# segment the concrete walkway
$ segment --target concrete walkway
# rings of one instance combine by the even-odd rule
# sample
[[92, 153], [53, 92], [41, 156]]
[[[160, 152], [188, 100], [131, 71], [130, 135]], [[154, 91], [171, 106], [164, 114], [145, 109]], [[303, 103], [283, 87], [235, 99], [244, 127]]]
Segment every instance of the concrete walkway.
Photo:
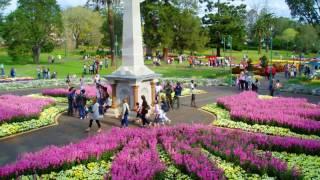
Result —
[[[88, 125], [88, 120], [81, 120], [77, 118], [66, 116], [65, 114], [60, 117], [58, 126], [43, 129], [19, 136], [3, 140], [0, 140], [0, 150], [1, 148], [0, 165], [3, 165], [14, 161], [22, 154], [28, 152], [34, 152], [50, 145], [62, 146], [71, 143], [75, 143], [84, 138], [95, 135], [97, 128], [95, 123], [91, 133], [86, 133], [85, 130]], [[168, 113], [168, 117], [172, 120], [172, 125], [183, 123], [196, 123], [209, 124], [214, 120], [213, 116], [209, 114], [190, 107], [190, 97], [181, 98], [181, 108], [178, 110], [172, 111]], [[205, 90], [209, 93], [205, 94], [197, 95], [196, 100], [198, 107], [215, 102], [217, 98], [238, 93], [240, 92], [236, 88], [226, 87], [207, 87], [201, 89]], [[102, 127], [105, 132], [113, 127], [119, 127], [120, 123], [119, 119], [105, 118], [102, 122]], [[314, 96], [296, 94], [284, 93], [283, 96], [290, 97], [301, 97], [306, 98], [311, 102], [317, 103], [320, 101], [320, 97]], [[22, 91], [14, 92], [13, 94], [25, 95], [27, 94], [40, 92], [40, 90], [34, 90], [30, 91]], [[268, 94], [268, 91], [262, 89], [261, 94]], [[136, 125], [130, 124], [131, 127], [139, 127]]]

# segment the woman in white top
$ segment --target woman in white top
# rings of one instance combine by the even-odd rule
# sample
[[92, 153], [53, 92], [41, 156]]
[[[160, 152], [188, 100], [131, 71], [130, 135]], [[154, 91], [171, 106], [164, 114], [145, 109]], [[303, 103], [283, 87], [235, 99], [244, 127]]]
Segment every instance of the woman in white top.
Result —
[[156, 93], [155, 91], [156, 95], [156, 99], [158, 102], [160, 94], [163, 89], [163, 88], [160, 83], [161, 82], [157, 82], [157, 84], [155, 88]]
[[99, 105], [96, 98], [93, 99], [93, 103], [90, 107], [89, 110], [91, 117], [89, 126], [86, 131], [88, 132], [90, 131], [94, 120], [95, 120], [97, 124], [99, 129], [98, 130], [97, 132], [100, 133], [101, 131], [101, 127], [100, 120], [104, 118], [102, 117], [104, 116], [100, 115], [99, 110]]
[[126, 97], [123, 101], [122, 108], [122, 114], [121, 121], [121, 125], [124, 129], [124, 127], [128, 127], [128, 117], [130, 110], [128, 103], [128, 101]]

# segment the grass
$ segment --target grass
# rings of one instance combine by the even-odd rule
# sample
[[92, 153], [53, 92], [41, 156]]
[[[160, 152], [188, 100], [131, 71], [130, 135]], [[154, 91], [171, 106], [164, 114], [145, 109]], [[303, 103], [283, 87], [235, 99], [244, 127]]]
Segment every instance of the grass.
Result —
[[[68, 52], [67, 57], [60, 62], [53, 64], [48, 63], [47, 60], [49, 55], [64, 55], [64, 49], [58, 49], [51, 53], [42, 53], [40, 57], [40, 64], [38, 65], [32, 64], [32, 57], [27, 57], [19, 61], [13, 61], [7, 54], [6, 50], [2, 48], [0, 51], [0, 63], [5, 64], [5, 69], [7, 76], [9, 73], [11, 68], [14, 67], [16, 70], [17, 76], [22, 77], [36, 77], [36, 69], [39, 67], [44, 67], [49, 68], [51, 72], [57, 72], [58, 78], [65, 78], [67, 74], [74, 74], [78, 76], [78, 77], [82, 75], [84, 61], [83, 61], [79, 52], [80, 51]], [[168, 65], [164, 63], [159, 67], [153, 66], [151, 60], [145, 63], [153, 70], [157, 73], [161, 74], [165, 77], [175, 77], [198, 78], [215, 78], [224, 76], [230, 74], [230, 69], [219, 68], [199, 67], [193, 68], [189, 68], [188, 62], [181, 64], [174, 64]], [[271, 56], [268, 54], [264, 50], [260, 56], [257, 52], [258, 51], [250, 50], [248, 51], [234, 51], [222, 52], [222, 54], [227, 56], [231, 55], [236, 58], [238, 62], [243, 58], [244, 54], [248, 54], [250, 58], [255, 62], [253, 63], [258, 63], [261, 56], [264, 55]], [[280, 55], [286, 58], [287, 52], [290, 57], [292, 54], [291, 52], [283, 51], [273, 51], [273, 59], [280, 59]], [[111, 73], [117, 69], [115, 68], [103, 69], [100, 75], [107, 75]], [[213, 50], [206, 50], [198, 52], [198, 54], [203, 55], [211, 55]], [[122, 61], [118, 60], [118, 65], [119, 67]], [[310, 54], [310, 57], [314, 57], [314, 54]], [[311, 83], [311, 85], [317, 85], [317, 83]]]
[[291, 84], [303, 85], [304, 86], [307, 88], [313, 89], [315, 88], [319, 88], [320, 86], [320, 80], [310, 80], [307, 78], [303, 76], [304, 77], [296, 77], [298, 78], [288, 80], [288, 83]]
[[[40, 59], [40, 65], [32, 64], [32, 59], [29, 57], [24, 60], [20, 60], [19, 62], [12, 61], [10, 57], [6, 53], [3, 49], [0, 52], [0, 63], [5, 64], [5, 71], [7, 75], [10, 73], [10, 70], [13, 66], [16, 70], [17, 77], [32, 77], [36, 78], [37, 74], [37, 68], [42, 67], [49, 68], [51, 73], [53, 72], [57, 72], [58, 78], [66, 78], [67, 74], [81, 76], [83, 71], [83, 65], [85, 62], [81, 57], [78, 52], [69, 52], [67, 57], [62, 59], [60, 62], [55, 62], [54, 64], [48, 63], [47, 59], [50, 54], [42, 52]], [[187, 62], [180, 64], [169, 64], [164, 63], [159, 67], [153, 66], [151, 61], [146, 61], [146, 65], [151, 68], [155, 72], [163, 75], [163, 77], [170, 77], [193, 78], [215, 78], [224, 76], [230, 74], [230, 69], [218, 68], [200, 67], [190, 68]], [[107, 75], [111, 73], [116, 70], [116, 67], [112, 68], [109, 67], [108, 69], [104, 69], [99, 73], [102, 75]], [[60, 50], [56, 50], [50, 55], [64, 55], [64, 51]], [[121, 63], [120, 59], [118, 59], [118, 68]]]
[[[233, 51], [232, 52], [229, 50], [225, 52], [221, 51], [222, 56], [231, 56], [235, 58], [238, 63], [244, 56], [246, 54], [252, 59], [254, 63], [255, 63], [259, 62], [259, 58], [265, 55], [266, 55], [269, 59], [271, 54], [269, 50], [268, 54], [264, 49], [261, 53], [262, 54], [258, 54], [257, 50], [253, 50]], [[290, 60], [292, 55], [294, 55], [299, 58], [299, 54], [284, 50], [274, 50], [272, 54], [274, 60], [280, 60], [282, 58], [280, 57], [281, 55], [283, 60]], [[214, 48], [214, 50], [210, 50], [206, 49], [208, 50], [199, 51], [198, 54], [203, 55], [211, 55], [216, 52]], [[305, 56], [305, 57], [312, 58], [316, 57], [316, 54], [311, 54], [313, 53], [306, 55]]]

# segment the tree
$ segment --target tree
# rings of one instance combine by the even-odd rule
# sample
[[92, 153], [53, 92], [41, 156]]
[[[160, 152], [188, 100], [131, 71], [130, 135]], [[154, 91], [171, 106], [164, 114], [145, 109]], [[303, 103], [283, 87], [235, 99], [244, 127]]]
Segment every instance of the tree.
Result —
[[[118, 44], [117, 45], [116, 43], [117, 47], [121, 47], [122, 43], [123, 25], [123, 14], [119, 11], [114, 11], [113, 17], [114, 21], [114, 30], [116, 39]], [[110, 33], [108, 29], [109, 23], [108, 18], [104, 18], [103, 24], [101, 28], [100, 27], [100, 31], [103, 35], [102, 41], [101, 43], [106, 46], [109, 46], [110, 44]], [[105, 12], [104, 14], [106, 14]]]
[[174, 35], [173, 44], [173, 48], [178, 50], [181, 54], [185, 49], [191, 50], [192, 53], [197, 50], [201, 49], [202, 48], [207, 44], [208, 40], [207, 32], [205, 30], [201, 25], [201, 19], [189, 12], [190, 11], [185, 10], [173, 18], [172, 19], [173, 23]]
[[13, 57], [21, 56], [16, 52], [26, 52], [31, 50], [34, 63], [39, 63], [39, 59], [42, 47], [46, 46], [46, 44], [51, 43], [59, 39], [59, 36], [63, 28], [60, 8], [56, 1], [57, 0], [19, 0], [17, 9], [6, 17], [6, 22], [4, 26], [4, 38], [9, 48], [8, 53]]
[[71, 37], [75, 42], [75, 48], [78, 49], [79, 45], [82, 43], [86, 43], [90, 45], [99, 45], [101, 40], [102, 36], [100, 32], [100, 28], [102, 27], [102, 18], [98, 12], [93, 12], [92, 10], [82, 7], [78, 6], [80, 7], [76, 7], [70, 8], [68, 9], [63, 12], [63, 20], [65, 28], [66, 31], [71, 33], [72, 37]]
[[112, 5], [115, 3], [119, 3], [119, 0], [88, 0], [86, 4], [90, 6], [90, 2], [92, 2], [91, 6], [94, 6], [95, 9], [98, 10], [104, 9], [105, 6], [107, 6], [107, 10], [108, 24], [109, 35], [110, 41], [110, 45], [109, 43], [111, 54], [111, 66], [115, 66], [115, 36], [114, 29], [113, 14], [113, 10]]
[[[223, 3], [215, 3], [211, 0], [204, 0], [199, 2], [206, 3], [206, 12], [207, 12], [203, 18], [203, 24], [207, 26], [209, 30], [209, 34], [210, 38], [209, 46], [217, 48], [217, 56], [221, 56], [221, 51], [220, 51], [222, 44], [222, 38], [231, 35], [232, 37], [234, 50], [235, 49], [241, 50], [244, 43], [245, 37], [246, 32], [245, 31], [246, 7], [247, 6], [243, 4], [237, 5], [233, 5], [229, 2]], [[218, 13], [213, 13], [214, 9], [218, 9]]]
[[299, 28], [299, 33], [296, 38], [296, 49], [297, 51], [307, 53], [311, 51], [317, 51], [318, 46], [319, 38], [318, 34], [316, 30], [313, 26], [309, 25], [304, 25]]
[[287, 3], [291, 11], [291, 15], [294, 17], [298, 17], [300, 21], [306, 22], [315, 26], [320, 24], [320, 1], [318, 0], [286, 0]]
[[[272, 28], [274, 23], [274, 19], [273, 14], [268, 13], [266, 12], [262, 12], [259, 16], [259, 17], [254, 27], [254, 33], [257, 38], [259, 46], [258, 45], [258, 50], [259, 54], [261, 54], [262, 44], [262, 40], [266, 40], [265, 41], [271, 37], [272, 35], [271, 28]], [[268, 48], [267, 48], [266, 47], [267, 51], [268, 51]], [[268, 44], [267, 46], [268, 47]]]

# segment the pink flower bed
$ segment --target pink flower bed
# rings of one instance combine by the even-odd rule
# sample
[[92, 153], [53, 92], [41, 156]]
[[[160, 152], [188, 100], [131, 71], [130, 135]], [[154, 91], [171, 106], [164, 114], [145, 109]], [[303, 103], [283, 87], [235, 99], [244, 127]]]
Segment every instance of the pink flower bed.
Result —
[[[58, 88], [54, 89], [46, 89], [42, 91], [42, 94], [46, 96], [61, 97], [67, 97], [69, 90], [67, 89], [61, 88]], [[86, 93], [85, 94], [87, 98], [92, 98], [96, 97], [96, 87], [93, 85], [89, 86], [85, 86]], [[112, 89], [110, 85], [108, 85], [104, 86], [108, 88], [108, 92], [111, 96], [112, 90]], [[76, 90], [78, 91], [75, 93], [79, 94], [80, 92], [80, 90]]]
[[240, 94], [232, 96], [225, 97], [218, 99], [218, 105], [222, 106], [230, 111], [231, 117], [236, 120], [241, 120], [251, 124], [256, 124], [254, 123], [280, 126], [289, 128], [292, 130], [299, 133], [315, 134], [320, 135], [320, 106], [318, 105], [308, 103], [306, 99], [286, 98], [275, 98], [267, 100], [265, 99], [259, 99], [257, 94], [253, 92], [245, 92]]
[[[278, 137], [246, 132], [238, 130], [226, 129], [195, 124], [193, 125], [182, 125], [174, 127], [165, 127], [153, 129], [143, 129], [137, 128], [125, 129], [115, 128], [110, 131], [84, 140], [76, 144], [72, 144], [61, 147], [52, 146], [38, 152], [23, 155], [19, 160], [14, 163], [0, 167], [0, 177], [4, 179], [16, 178], [21, 175], [26, 174], [39, 174], [68, 169], [74, 165], [85, 163], [103, 158], [106, 153], [111, 152], [115, 154], [112, 164], [110, 174], [106, 174], [106, 177], [116, 179], [151, 179], [160, 173], [166, 170], [164, 163], [159, 159], [159, 155], [157, 151], [157, 145], [162, 146], [169, 155], [172, 161], [177, 167], [182, 168], [190, 175], [200, 179], [210, 180], [215, 179], [225, 179], [223, 170], [218, 168], [215, 162], [211, 161], [201, 150], [203, 147], [213, 154], [238, 165], [248, 172], [262, 174], [267, 174], [278, 179], [297, 179], [302, 177], [298, 168], [289, 168], [286, 162], [276, 158], [267, 150], [276, 151], [284, 151], [292, 153], [302, 153], [312, 155], [320, 155], [320, 141], [286, 137]], [[263, 153], [256, 152], [257, 150], [266, 151]]]
[[28, 119], [36, 117], [41, 113], [44, 108], [55, 103], [56, 102], [52, 99], [48, 98], [37, 98], [21, 96], [7, 95], [4, 95], [0, 96], [0, 123], [9, 122]]

